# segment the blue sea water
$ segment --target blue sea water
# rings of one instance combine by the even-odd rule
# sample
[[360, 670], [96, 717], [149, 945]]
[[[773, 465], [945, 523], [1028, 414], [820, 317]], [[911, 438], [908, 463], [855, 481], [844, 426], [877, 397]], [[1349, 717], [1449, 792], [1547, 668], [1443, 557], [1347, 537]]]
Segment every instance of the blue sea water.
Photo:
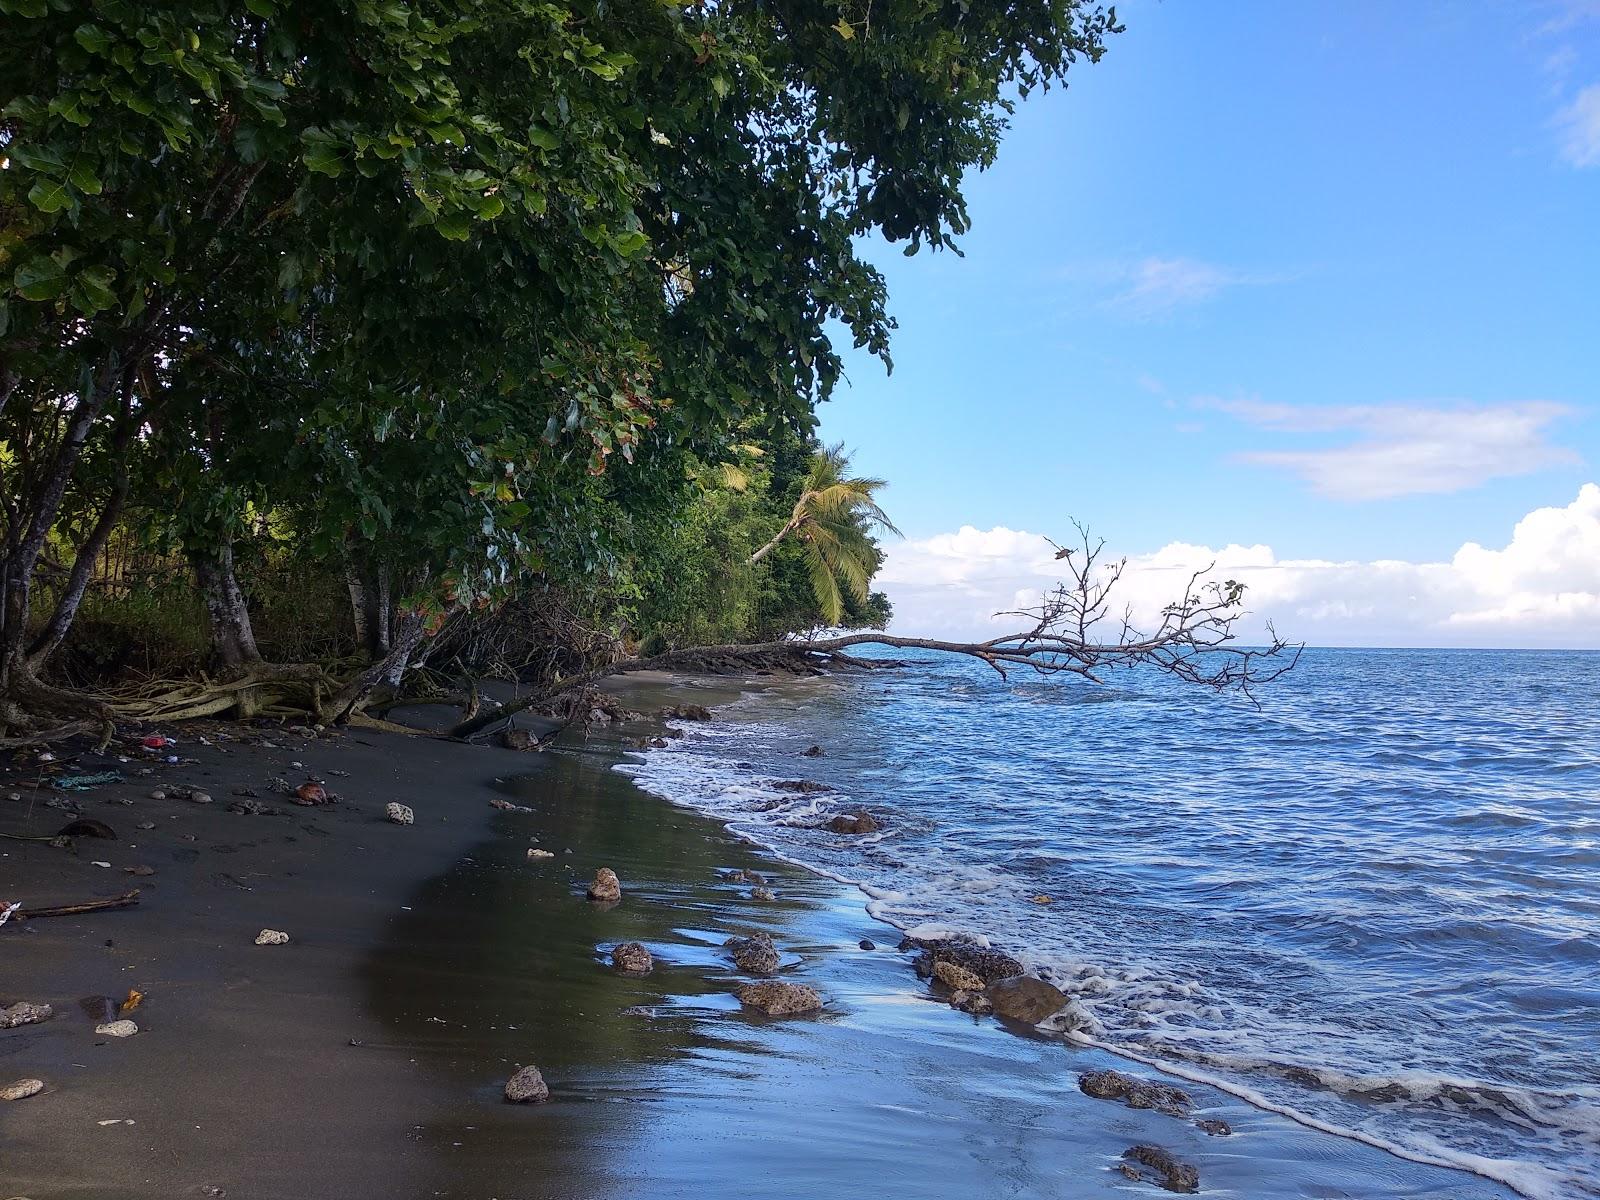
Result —
[[[960, 659], [757, 692], [626, 769], [648, 790], [715, 815], [783, 856], [861, 888], [874, 915], [908, 931], [966, 931], [1013, 952], [1070, 994], [1083, 1039], [1226, 1089], [1250, 1101], [1411, 1158], [1474, 1170], [1535, 1198], [1600, 1196], [1600, 654], [1552, 652], [1315, 650], [1252, 705], [1132, 671], [1098, 685], [1066, 677], [999, 676]], [[862, 839], [821, 829], [829, 815], [865, 806], [884, 819], [884, 832]], [[802, 776], [832, 785], [828, 794], [795, 795], [773, 785]]]

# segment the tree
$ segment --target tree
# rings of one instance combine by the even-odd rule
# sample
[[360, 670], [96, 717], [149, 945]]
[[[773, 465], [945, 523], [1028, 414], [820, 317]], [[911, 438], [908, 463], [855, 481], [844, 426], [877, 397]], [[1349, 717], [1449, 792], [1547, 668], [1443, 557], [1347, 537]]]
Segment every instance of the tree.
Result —
[[871, 533], [876, 528], [896, 534], [900, 533], [874, 498], [886, 481], [872, 478], [846, 476], [850, 459], [841, 443], [815, 451], [801, 491], [786, 522], [773, 537], [750, 555], [746, 565], [756, 566], [786, 538], [793, 536], [802, 544], [807, 572], [825, 623], [833, 627], [843, 619], [846, 604], [845, 591], [859, 603], [868, 601], [870, 581], [880, 561]]

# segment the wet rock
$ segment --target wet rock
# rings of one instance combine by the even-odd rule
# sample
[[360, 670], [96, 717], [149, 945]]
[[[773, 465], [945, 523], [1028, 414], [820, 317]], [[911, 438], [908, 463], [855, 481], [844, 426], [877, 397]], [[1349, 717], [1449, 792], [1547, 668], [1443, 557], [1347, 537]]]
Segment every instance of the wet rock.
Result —
[[1140, 1144], [1129, 1148], [1123, 1155], [1124, 1159], [1145, 1167], [1161, 1187], [1172, 1192], [1191, 1193], [1198, 1191], [1199, 1173], [1194, 1166], [1177, 1158], [1167, 1150], [1154, 1145]]
[[506, 1101], [514, 1103], [540, 1103], [548, 1100], [550, 1096], [549, 1088], [536, 1066], [526, 1066], [519, 1069], [505, 1084], [504, 1095]]
[[286, 932], [265, 928], [260, 931], [255, 939], [255, 945], [262, 946], [287, 944], [291, 939]]
[[982, 992], [985, 987], [984, 981], [976, 974], [955, 962], [941, 961], [933, 964], [932, 975], [934, 979], [954, 992]]
[[414, 812], [409, 806], [395, 802], [391, 802], [386, 805], [385, 816], [387, 820], [398, 825], [409, 826], [414, 824]]
[[1024, 975], [1000, 980], [989, 985], [985, 993], [997, 1016], [1030, 1025], [1035, 1025], [1053, 1015], [1067, 1005], [1068, 997], [1058, 989], [1040, 978]]
[[820, 745], [813, 745], [806, 750], [802, 752], [802, 756], [807, 757], [818, 757], [822, 756], [826, 753]]
[[35, 1095], [44, 1090], [45, 1085], [41, 1080], [30, 1078], [19, 1080], [0, 1090], [0, 1101], [14, 1101], [28, 1098]]
[[685, 704], [662, 710], [660, 715], [664, 718], [670, 719], [674, 718], [693, 721], [710, 721], [713, 715], [709, 709], [704, 706], [693, 704]]
[[651, 953], [643, 944], [636, 942], [621, 943], [613, 949], [611, 956], [613, 967], [620, 973], [632, 975], [646, 975], [653, 969], [653, 959]]
[[1023, 974], [1024, 968], [1020, 961], [1006, 954], [960, 939], [922, 940], [907, 937], [900, 944], [900, 949], [922, 948], [923, 952], [915, 963], [918, 974], [925, 978], [931, 976], [937, 962], [951, 962], [972, 972], [987, 984]]
[[5, 1008], [0, 1008], [0, 1029], [7, 1029], [48, 1020], [54, 1015], [52, 1007], [47, 1004], [33, 1004], [25, 1002], [19, 1002]]
[[648, 744], [651, 748], [666, 748], [669, 744], [665, 738], [659, 736], [649, 739]]
[[131, 1020], [125, 1019], [121, 1019], [97, 1025], [94, 1032], [98, 1035], [120, 1038], [132, 1037], [140, 1031], [137, 1024]]
[[735, 869], [720, 873], [720, 878], [726, 882], [756, 884], [766, 884], [768, 881], [766, 877], [758, 873], [742, 869]]
[[777, 900], [777, 895], [772, 889], [765, 887], [757, 887], [752, 889], [750, 899], [761, 902], [771, 902]]
[[496, 797], [490, 799], [489, 804], [492, 808], [503, 811], [522, 813], [532, 813], [532, 807], [518, 805], [505, 799]]
[[618, 877], [612, 869], [603, 867], [598, 870], [587, 890], [588, 899], [599, 902], [615, 902], [621, 899], [622, 893]]
[[881, 827], [877, 819], [865, 811], [852, 814], [840, 814], [833, 817], [827, 822], [826, 828], [833, 833], [856, 835], [877, 832]]
[[724, 944], [735, 966], [749, 974], [772, 975], [779, 969], [780, 957], [769, 934], [759, 933], [751, 937], [736, 937], [728, 939]]
[[500, 735], [501, 745], [505, 748], [517, 751], [534, 751], [540, 749], [538, 738], [529, 730], [512, 727], [504, 730]]
[[834, 791], [829, 785], [808, 779], [796, 779], [776, 782], [772, 785], [775, 790], [797, 794], [820, 794]]
[[1225, 1120], [1218, 1118], [1198, 1119], [1195, 1123], [1197, 1127], [1210, 1136], [1229, 1136], [1233, 1132], [1229, 1123]]
[[1180, 1088], [1156, 1081], [1133, 1077], [1114, 1070], [1091, 1071], [1081, 1076], [1079, 1082], [1080, 1090], [1093, 1098], [1117, 1101], [1131, 1108], [1155, 1110], [1176, 1117], [1186, 1116], [1192, 1107], [1191, 1097]]
[[949, 1001], [952, 1007], [975, 1016], [991, 1015], [995, 1008], [983, 991], [961, 990], [951, 994]]
[[866, 939], [861, 939], [858, 944], [860, 949], [867, 951], [877, 950], [876, 944], [870, 940]]
[[772, 981], [743, 985], [735, 993], [741, 1004], [770, 1016], [781, 1016], [812, 1012], [822, 1009], [822, 999], [810, 986]]

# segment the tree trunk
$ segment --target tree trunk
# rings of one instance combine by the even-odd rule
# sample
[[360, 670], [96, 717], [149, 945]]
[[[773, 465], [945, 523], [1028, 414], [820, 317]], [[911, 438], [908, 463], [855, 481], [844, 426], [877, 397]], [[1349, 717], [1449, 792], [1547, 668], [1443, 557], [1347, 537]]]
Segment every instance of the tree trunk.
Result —
[[333, 698], [327, 719], [336, 722], [346, 722], [351, 714], [364, 703], [373, 690], [381, 685], [397, 692], [411, 656], [427, 634], [427, 623], [418, 611], [402, 613], [396, 623], [393, 645], [388, 653], [352, 680]]
[[782, 540], [800, 526], [804, 519], [797, 511], [772, 539], [749, 556], [746, 562], [746, 566], [752, 566], [758, 563], [780, 544]]
[[345, 579], [350, 601], [356, 644], [365, 652], [369, 650], [370, 645], [371, 627], [369, 619], [369, 600], [366, 585], [359, 568], [353, 563], [347, 562], [345, 569]]
[[230, 670], [236, 670], [260, 661], [246, 602], [235, 576], [232, 545], [226, 543], [215, 557], [197, 554], [193, 558], [194, 569], [203, 594], [210, 628], [214, 658], [217, 665]]

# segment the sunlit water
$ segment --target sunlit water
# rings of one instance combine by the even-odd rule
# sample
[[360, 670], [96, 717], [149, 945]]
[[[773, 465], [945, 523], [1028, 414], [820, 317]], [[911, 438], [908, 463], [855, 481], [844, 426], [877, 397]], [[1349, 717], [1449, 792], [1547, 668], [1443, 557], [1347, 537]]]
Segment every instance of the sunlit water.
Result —
[[[1012, 951], [1072, 995], [1088, 1039], [1415, 1159], [1471, 1168], [1533, 1197], [1600, 1196], [1600, 654], [1319, 650], [1261, 696], [1262, 709], [1129, 673], [1101, 687], [1065, 678], [998, 677], [977, 664], [951, 661], [752, 696], [627, 769], [647, 789], [718, 816], [782, 855], [863, 888], [874, 914], [904, 929], [970, 931]], [[831, 814], [865, 805], [885, 820], [882, 835], [849, 838], [817, 828]], [[771, 785], [804, 776], [834, 786], [828, 795], [793, 795]], [[826, 756], [800, 756], [814, 742]]]

